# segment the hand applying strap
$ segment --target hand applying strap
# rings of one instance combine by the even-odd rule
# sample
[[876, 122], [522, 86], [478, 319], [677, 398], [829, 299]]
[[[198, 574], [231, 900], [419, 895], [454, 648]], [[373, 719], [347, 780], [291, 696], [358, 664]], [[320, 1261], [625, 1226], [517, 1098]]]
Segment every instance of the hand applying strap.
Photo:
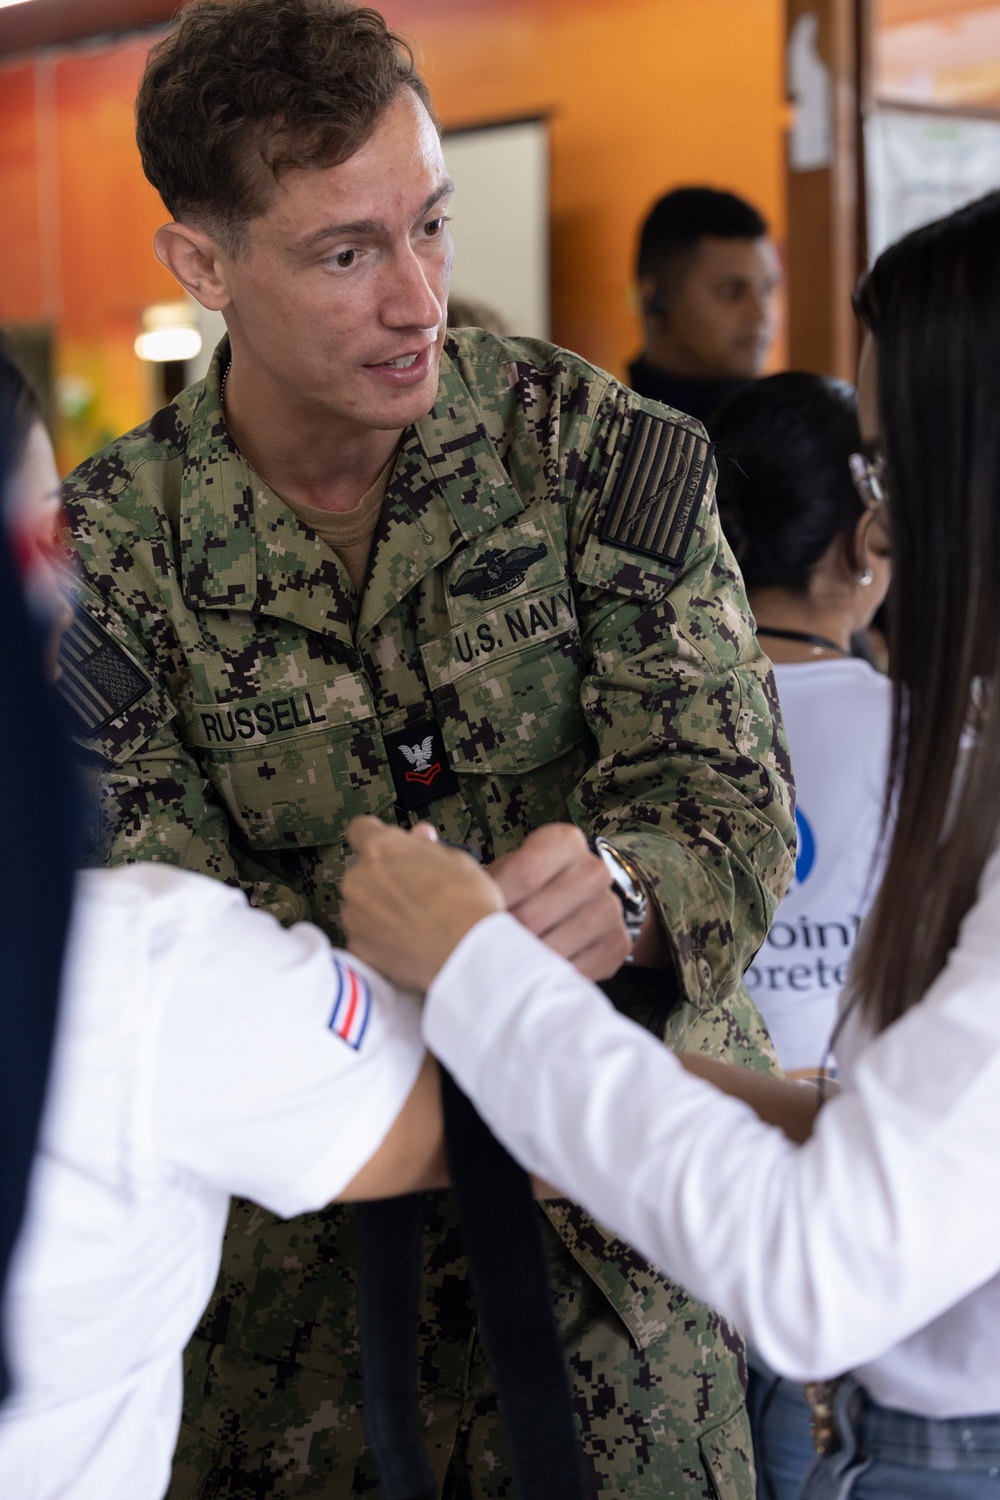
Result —
[[[529, 1178], [494, 1137], [450, 1076], [442, 1069], [442, 1095], [447, 1153], [479, 1316], [480, 1332], [496, 1385], [521, 1500], [581, 1500], [587, 1492], [566, 1367], [554, 1322], [544, 1252]], [[436, 836], [428, 824], [408, 835], [366, 817], [351, 824], [348, 838], [363, 860], [345, 876], [343, 918], [352, 948], [408, 988], [425, 989], [454, 946], [479, 919], [504, 908], [503, 890], [460, 850], [426, 847]], [[375, 1455], [385, 1500], [433, 1500], [438, 1490], [419, 1436], [415, 1387], [422, 1200], [411, 1197], [358, 1206], [359, 1293], [366, 1432]], [[606, 903], [607, 875], [595, 880], [592, 865], [601, 866], [573, 829], [551, 836], [506, 878], [534, 921], [573, 952], [585, 952], [600, 965], [613, 959], [615, 922], [579, 922], [579, 908], [599, 919]], [[424, 899], [430, 878], [435, 890], [435, 919], [428, 922]], [[406, 958], [392, 934], [406, 933]], [[610, 896], [618, 926], [622, 926], [619, 904]], [[395, 912], [390, 925], [380, 913]]]

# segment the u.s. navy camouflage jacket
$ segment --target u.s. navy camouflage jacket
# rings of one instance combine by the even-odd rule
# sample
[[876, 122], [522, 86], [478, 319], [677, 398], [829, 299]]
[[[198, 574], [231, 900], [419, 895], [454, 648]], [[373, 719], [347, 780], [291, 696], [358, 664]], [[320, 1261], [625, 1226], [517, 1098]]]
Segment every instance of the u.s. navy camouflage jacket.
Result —
[[243, 884], [255, 902], [287, 920], [309, 916], [335, 936], [346, 821], [359, 812], [391, 817], [401, 786], [420, 792], [420, 748], [432, 719], [444, 736], [442, 778], [457, 788], [420, 808], [453, 841], [478, 843], [487, 858], [513, 848], [538, 823], [569, 817], [631, 852], [645, 873], [674, 947], [685, 995], [699, 1005], [732, 991], [761, 941], [791, 871], [792, 818], [788, 766], [768, 664], [756, 645], [738, 572], [717, 525], [707, 446], [696, 423], [637, 397], [576, 357], [540, 344], [465, 331], [448, 340], [435, 409], [405, 434], [386, 499], [361, 606], [339, 561], [254, 474], [230, 442], [220, 410], [217, 358], [207, 381], [74, 472], [66, 498], [82, 566], [84, 614], [64, 653], [65, 693], [81, 733], [107, 762], [100, 786], [104, 861], [159, 859]]
[[[463, 331], [448, 337], [434, 410], [404, 434], [375, 539], [367, 584], [359, 602], [339, 561], [253, 472], [229, 440], [219, 398], [219, 354], [204, 382], [74, 472], [66, 500], [83, 572], [81, 617], [64, 650], [64, 693], [81, 735], [100, 755], [101, 861], [162, 860], [242, 884], [256, 903], [287, 921], [310, 917], [335, 937], [346, 820], [361, 812], [391, 818], [402, 801], [454, 842], [477, 844], [487, 858], [514, 848], [535, 825], [570, 818], [629, 851], [643, 870], [675, 952], [685, 999], [667, 1028], [671, 1042], [748, 1057], [763, 1036], [739, 979], [762, 940], [792, 870], [793, 819], [788, 766], [768, 663], [757, 647], [739, 573], [718, 526], [710, 452], [699, 425], [630, 392], [577, 357], [544, 344]], [[642, 1328], [657, 1327], [656, 1278], [645, 1272], [643, 1296], [552, 1210], [549, 1216], [643, 1342]]]

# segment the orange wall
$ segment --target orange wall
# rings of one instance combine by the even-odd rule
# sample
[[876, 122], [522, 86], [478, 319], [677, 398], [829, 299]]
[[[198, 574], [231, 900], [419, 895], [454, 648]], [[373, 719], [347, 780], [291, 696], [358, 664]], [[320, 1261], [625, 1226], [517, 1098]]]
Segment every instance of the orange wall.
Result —
[[0, 322], [52, 321], [57, 329], [56, 374], [84, 382], [93, 395], [83, 414], [60, 422], [60, 460], [68, 468], [119, 432], [146, 418], [152, 405], [149, 370], [133, 355], [141, 308], [152, 301], [177, 298], [177, 286], [151, 254], [152, 233], [165, 216], [160, 200], [141, 174], [133, 138], [131, 105], [149, 44], [145, 37], [107, 46], [48, 53], [0, 68]]
[[24, 67], [0, 73], [0, 120], [2, 124], [2, 148], [0, 152], [0, 202], [3, 206], [0, 226], [0, 320], [33, 321], [54, 310], [52, 301], [43, 294], [40, 258], [40, 226], [37, 167], [38, 143], [35, 98], [35, 69]]
[[[628, 299], [636, 225], [654, 198], [678, 182], [701, 181], [734, 188], [757, 202], [783, 238], [783, 0], [384, 0], [386, 17], [415, 43], [446, 127], [547, 112], [552, 127], [553, 337], [619, 373], [637, 344], [637, 324]], [[131, 351], [143, 305], [177, 295], [175, 285], [153, 258], [149, 240], [164, 211], [142, 176], [132, 139], [131, 105], [149, 37], [52, 53], [0, 67], [0, 322], [53, 318], [58, 330], [58, 370], [90, 382], [95, 401], [83, 417], [63, 423], [62, 461], [72, 463], [108, 435], [145, 419], [151, 399], [148, 375]]]
[[446, 127], [513, 115], [552, 111], [553, 337], [619, 374], [637, 347], [637, 323], [628, 298], [637, 226], [654, 199], [674, 184], [696, 181], [734, 188], [760, 205], [781, 239], [784, 234], [783, 75], [784, 7], [780, 0], [485, 0], [421, 6], [418, 0], [386, 0], [382, 10], [423, 53], [426, 75]]

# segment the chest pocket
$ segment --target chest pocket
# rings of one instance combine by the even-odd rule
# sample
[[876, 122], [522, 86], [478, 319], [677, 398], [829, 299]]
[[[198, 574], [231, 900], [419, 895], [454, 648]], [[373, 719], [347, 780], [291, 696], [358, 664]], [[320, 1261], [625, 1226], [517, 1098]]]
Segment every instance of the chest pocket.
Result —
[[581, 742], [588, 734], [580, 703], [581, 643], [573, 595], [567, 580], [560, 579], [496, 603], [485, 603], [453, 620], [450, 634], [421, 646], [424, 667], [451, 762], [459, 773], [510, 775], [553, 761]]
[[340, 672], [328, 682], [272, 692], [268, 697], [192, 704], [185, 718], [185, 737], [196, 750], [203, 769], [251, 847], [264, 850], [342, 843], [346, 821], [360, 813], [383, 814], [393, 803], [395, 794], [388, 772], [370, 688], [361, 676]]

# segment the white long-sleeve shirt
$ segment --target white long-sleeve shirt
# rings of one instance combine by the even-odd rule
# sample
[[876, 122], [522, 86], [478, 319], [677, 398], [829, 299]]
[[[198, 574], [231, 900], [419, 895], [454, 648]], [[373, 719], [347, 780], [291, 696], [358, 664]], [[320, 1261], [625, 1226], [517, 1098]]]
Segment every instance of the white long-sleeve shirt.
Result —
[[240, 1193], [285, 1217], [322, 1207], [340, 1192], [377, 1150], [411, 1090], [424, 1057], [415, 1003], [304, 923], [286, 931], [224, 884], [159, 863], [88, 872], [80, 878], [65, 972], [57, 1047], [27, 1213], [3, 1308], [15, 1390], [0, 1414], [0, 1497], [8, 1500], [155, 1500], [166, 1491], [181, 1415], [182, 1353], [216, 1281], [231, 1193]]
[[601, 993], [506, 915], [491, 916], [466, 935], [428, 992], [424, 1038], [479, 1106], [484, 1117], [526, 1166], [555, 1184], [746, 1333], [773, 1367], [791, 1378], [825, 1378], [853, 1369], [878, 1402], [936, 1418], [1000, 1410], [1000, 870], [994, 855], [945, 967], [921, 1003], [874, 1039], [848, 1024], [837, 1053], [844, 1093], [823, 1107], [810, 1141], [798, 1148], [742, 1104], [687, 1073], [656, 1039], [618, 1014]]

